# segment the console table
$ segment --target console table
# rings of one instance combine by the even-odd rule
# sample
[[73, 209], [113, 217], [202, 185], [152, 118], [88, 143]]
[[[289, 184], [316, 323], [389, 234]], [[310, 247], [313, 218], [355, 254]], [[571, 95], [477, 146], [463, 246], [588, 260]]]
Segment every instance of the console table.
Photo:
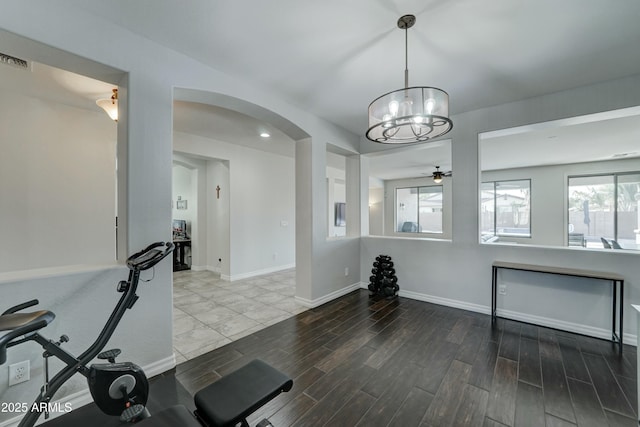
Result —
[[[618, 274], [596, 271], [559, 267], [554, 267], [516, 263], [496, 261], [492, 265], [492, 304], [491, 308], [492, 322], [496, 319], [497, 292], [498, 272], [499, 269], [507, 269], [540, 273], [570, 276], [604, 280], [611, 282], [612, 288], [612, 337], [611, 341], [619, 344], [620, 353], [623, 347], [622, 343], [623, 331], [623, 318], [624, 278]], [[619, 305], [617, 296], [619, 291]]]

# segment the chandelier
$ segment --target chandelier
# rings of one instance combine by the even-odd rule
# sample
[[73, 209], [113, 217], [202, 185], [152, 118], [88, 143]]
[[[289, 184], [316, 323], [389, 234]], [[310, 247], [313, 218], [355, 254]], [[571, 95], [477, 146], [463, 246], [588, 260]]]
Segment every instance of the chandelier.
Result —
[[408, 29], [414, 25], [416, 19], [414, 15], [403, 15], [397, 22], [398, 28], [405, 30], [405, 87], [380, 96], [369, 105], [369, 127], [365, 135], [369, 140], [380, 143], [391, 144], [420, 143], [444, 135], [452, 129], [453, 124], [449, 116], [449, 96], [445, 91], [432, 87], [409, 87], [408, 78]]

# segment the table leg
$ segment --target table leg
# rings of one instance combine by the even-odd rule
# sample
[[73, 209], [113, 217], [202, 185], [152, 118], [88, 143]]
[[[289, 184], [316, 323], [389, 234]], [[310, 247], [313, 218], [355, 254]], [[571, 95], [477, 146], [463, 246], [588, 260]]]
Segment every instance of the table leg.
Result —
[[494, 266], [492, 266], [492, 293], [491, 312], [492, 320], [496, 320], [497, 293], [497, 268]]
[[619, 329], [620, 349], [620, 353], [622, 353], [623, 345], [623, 320], [624, 302], [623, 304], [624, 298], [624, 282], [625, 281], [621, 280], [619, 281], [620, 285], [620, 300], [619, 323]]
[[616, 342], [616, 316], [617, 318], [616, 313], [618, 308], [617, 301], [617, 282], [615, 279], [613, 282], [612, 311], [612, 340]]

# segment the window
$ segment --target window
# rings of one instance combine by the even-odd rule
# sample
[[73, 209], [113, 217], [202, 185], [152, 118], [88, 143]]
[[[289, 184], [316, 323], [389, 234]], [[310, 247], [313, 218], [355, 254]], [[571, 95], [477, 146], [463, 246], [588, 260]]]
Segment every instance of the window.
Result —
[[443, 233], [443, 227], [442, 215], [443, 207], [442, 186], [425, 186], [421, 187], [396, 188], [396, 231], [402, 233]]
[[639, 227], [638, 216], [638, 205], [640, 201], [640, 173], [630, 173], [626, 174], [613, 174], [569, 177], [568, 184], [568, 223], [569, 245], [576, 236], [581, 236], [584, 242], [584, 246], [596, 248], [610, 248], [639, 249], [636, 231]]
[[[343, 237], [347, 235], [346, 226], [346, 208], [347, 194], [346, 173], [347, 165], [346, 156], [329, 151], [327, 151], [326, 184], [327, 182], [327, 232], [328, 237]], [[327, 146], [327, 150], [331, 147]]]
[[495, 181], [482, 183], [481, 214], [481, 232], [484, 238], [492, 236], [527, 237], [531, 237], [530, 220], [530, 180], [513, 180], [511, 181]]

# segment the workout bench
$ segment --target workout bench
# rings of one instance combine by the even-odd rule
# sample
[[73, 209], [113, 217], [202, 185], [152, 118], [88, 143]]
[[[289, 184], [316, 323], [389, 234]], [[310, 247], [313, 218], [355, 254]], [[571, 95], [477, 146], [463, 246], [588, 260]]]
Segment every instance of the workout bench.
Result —
[[[159, 412], [137, 424], [141, 427], [232, 427], [240, 423], [242, 427], [249, 427], [247, 417], [282, 392], [287, 392], [293, 387], [293, 381], [286, 375], [260, 360], [256, 359], [227, 375], [196, 393], [194, 398], [196, 407], [195, 414], [197, 421], [184, 406], [175, 406]], [[267, 420], [263, 420], [257, 426], [271, 426]]]

